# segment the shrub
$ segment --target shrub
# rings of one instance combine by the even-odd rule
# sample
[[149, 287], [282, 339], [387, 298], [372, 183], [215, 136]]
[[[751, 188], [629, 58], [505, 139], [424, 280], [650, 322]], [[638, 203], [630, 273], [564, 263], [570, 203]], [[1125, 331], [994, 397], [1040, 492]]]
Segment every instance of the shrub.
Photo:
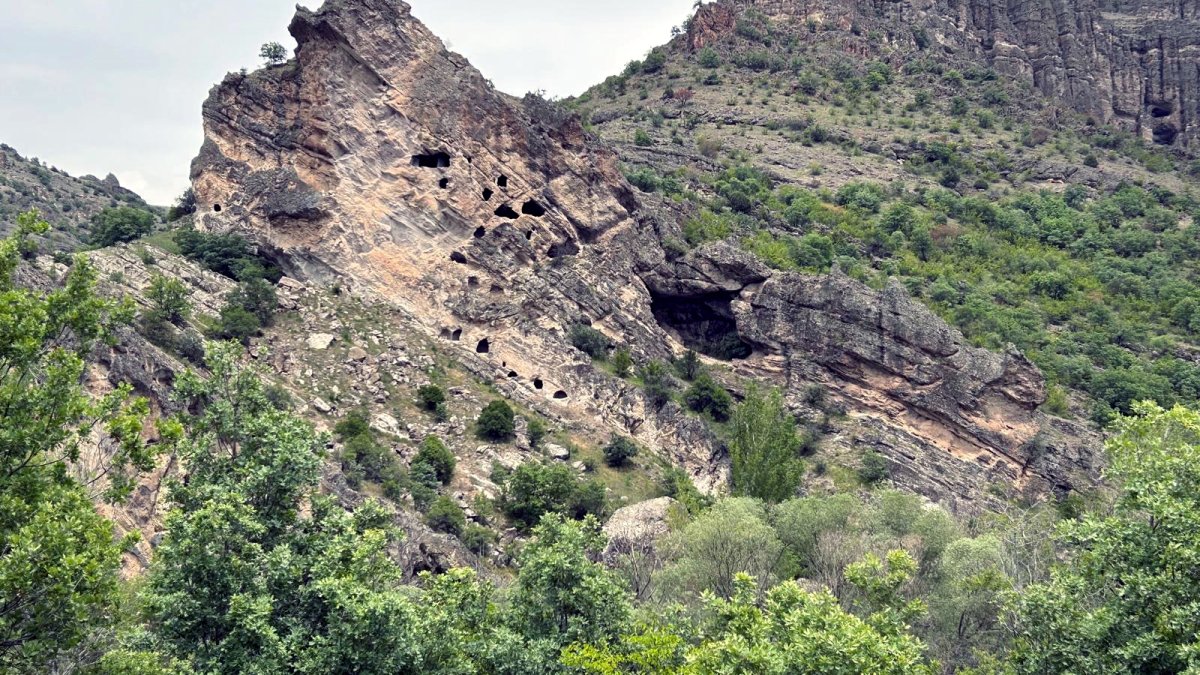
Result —
[[857, 472], [859, 480], [866, 485], [876, 485], [890, 476], [886, 459], [879, 453], [873, 450], [869, 450], [862, 456], [861, 465]]
[[439, 496], [431, 504], [426, 514], [425, 519], [429, 527], [436, 531], [459, 536], [463, 531], [467, 522], [463, 511], [451, 498], [445, 496]]
[[653, 138], [643, 129], [636, 129], [634, 137], [634, 144], [640, 147], [648, 147], [654, 144]]
[[283, 45], [277, 42], [269, 42], [262, 45], [260, 49], [259, 56], [263, 60], [265, 65], [271, 66], [278, 65], [287, 60], [287, 50]]
[[507, 402], [500, 400], [496, 400], [488, 404], [479, 415], [476, 422], [476, 431], [482, 438], [495, 441], [502, 441], [508, 439], [513, 435], [515, 427], [515, 417], [514, 412]]
[[256, 315], [235, 304], [227, 304], [222, 309], [219, 317], [213, 328], [213, 336], [219, 339], [237, 341], [248, 346], [250, 338], [259, 334], [262, 328], [261, 323]]
[[609, 466], [616, 468], [625, 466], [629, 460], [638, 454], [639, 450], [637, 446], [632, 440], [622, 436], [613, 435], [608, 443], [604, 446], [602, 450], [605, 461]]
[[514, 470], [504, 481], [500, 503], [501, 509], [521, 527], [525, 529], [533, 527], [546, 513], [556, 513], [578, 517], [589, 514], [600, 515], [604, 509], [604, 486], [595, 481], [580, 481], [573, 470], [561, 464], [547, 465], [535, 463], [526, 463]]
[[422, 386], [417, 390], [417, 399], [420, 407], [427, 411], [436, 411], [439, 406], [444, 404], [446, 400], [445, 392], [437, 385], [431, 384]]
[[723, 141], [717, 138], [707, 135], [699, 135], [696, 139], [697, 149], [702, 155], [708, 158], [715, 158], [723, 149]]
[[595, 359], [604, 359], [612, 345], [608, 337], [599, 331], [587, 325], [579, 324], [570, 329], [570, 339], [573, 346], [591, 357]]
[[628, 349], [623, 348], [615, 352], [612, 358], [612, 366], [617, 377], [624, 378], [628, 376], [633, 365], [632, 358]]
[[425, 438], [420, 445], [419, 450], [414, 459], [414, 463], [420, 462], [427, 464], [433, 468], [438, 480], [441, 484], [450, 484], [456, 465], [456, 457], [438, 437], [430, 435]]
[[277, 268], [267, 265], [255, 255], [244, 238], [235, 234], [211, 234], [199, 232], [191, 228], [184, 228], [173, 234], [183, 256], [189, 259], [198, 262], [211, 270], [233, 279], [244, 281], [256, 278], [264, 278], [276, 282], [282, 275]]
[[658, 48], [651, 50], [641, 65], [642, 72], [647, 73], [655, 73], [659, 71], [665, 66], [667, 59], [667, 54], [661, 49]]
[[694, 350], [688, 349], [685, 354], [674, 361], [675, 369], [680, 377], [689, 382], [695, 380], [702, 371], [702, 364], [697, 353]]
[[466, 526], [465, 530], [461, 534], [460, 538], [467, 550], [478, 556], [483, 556], [488, 554], [495, 542], [495, 535], [490, 529], [479, 525], [471, 524]]
[[699, 64], [703, 67], [711, 69], [718, 68], [721, 64], [720, 58], [716, 51], [710, 47], [706, 47], [699, 53], [698, 60]]
[[92, 228], [91, 245], [103, 247], [130, 241], [146, 236], [154, 229], [154, 214], [129, 206], [119, 206], [114, 208], [105, 209], [92, 218]]
[[536, 448], [540, 447], [541, 443], [548, 431], [546, 424], [541, 418], [537, 417], [528, 418], [527, 429], [527, 435], [529, 443], [532, 448]]
[[278, 299], [274, 285], [262, 278], [253, 278], [240, 284], [228, 297], [228, 302], [238, 306], [257, 317], [261, 325], [265, 327], [272, 325], [275, 311], [278, 307]]
[[170, 279], [160, 275], [154, 275], [146, 292], [147, 299], [151, 302], [150, 316], [156, 321], [165, 321], [177, 324], [185, 320], [190, 308], [187, 287], [177, 279]]
[[188, 330], [183, 332], [177, 343], [176, 348], [180, 356], [195, 365], [203, 365], [205, 358], [205, 349], [203, 337], [198, 333], [192, 330]]
[[685, 402], [689, 409], [695, 412], [708, 414], [717, 422], [727, 421], [733, 406], [733, 397], [708, 374], [702, 374], [694, 381], [685, 394]]
[[360, 410], [356, 410], [351, 412], [343, 419], [336, 424], [334, 428], [334, 433], [341, 441], [345, 442], [355, 437], [370, 434], [370, 427], [364, 412]]
[[639, 376], [642, 380], [643, 388], [652, 405], [657, 408], [662, 406], [671, 399], [674, 386], [666, 367], [660, 362], [655, 361], [646, 364], [639, 371]]
[[378, 443], [368, 434], [360, 434], [349, 439], [345, 444], [341, 453], [341, 460], [344, 469], [372, 481], [378, 482], [388, 475], [388, 469], [394, 462], [390, 449], [386, 448]]

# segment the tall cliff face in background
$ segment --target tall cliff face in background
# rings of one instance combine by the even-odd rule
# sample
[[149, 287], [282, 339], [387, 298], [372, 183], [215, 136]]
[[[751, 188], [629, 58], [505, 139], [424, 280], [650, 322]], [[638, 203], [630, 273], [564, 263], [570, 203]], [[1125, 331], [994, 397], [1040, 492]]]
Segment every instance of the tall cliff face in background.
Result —
[[[250, 75], [232, 75], [213, 90], [204, 108], [206, 141], [192, 168], [202, 229], [242, 231], [274, 254], [291, 275], [383, 299], [406, 312], [414, 323], [507, 397], [584, 425], [595, 434], [628, 433], [689, 472], [703, 488], [721, 489], [728, 469], [726, 450], [704, 422], [671, 403], [656, 409], [634, 384], [610, 375], [570, 345], [570, 329], [588, 323], [630, 349], [638, 362], [665, 358], [721, 340], [740, 341], [746, 357], [714, 368], [734, 391], [753, 379], [782, 387], [797, 413], [806, 415], [805, 391], [815, 384], [829, 389], [850, 413], [833, 443], [855, 452], [870, 446], [886, 456], [900, 485], [965, 510], [978, 509], [988, 501], [987, 485], [1000, 481], [1041, 495], [1089, 478], [1097, 470], [1077, 428], [1058, 429], [1035, 409], [1044, 400], [1043, 377], [1023, 356], [979, 350], [898, 287], [875, 291], [841, 274], [820, 277], [774, 272], [742, 253], [720, 246], [668, 257], [662, 242], [680, 231], [668, 216], [647, 216], [619, 170], [617, 159], [572, 117], [534, 96], [521, 101], [499, 93], [461, 57], [447, 51], [399, 0], [328, 0], [320, 12], [299, 11], [290, 29], [300, 45], [294, 61]], [[704, 9], [692, 28], [722, 29], [717, 6]]]
[[737, 18], [747, 9], [757, 10], [777, 20], [792, 22], [803, 39], [832, 41], [851, 53], [865, 53], [879, 43], [898, 49], [895, 58], [902, 59], [923, 51], [938, 59], [965, 58], [984, 64], [1090, 117], [1096, 123], [1117, 125], [1161, 145], [1189, 145], [1195, 140], [1200, 103], [1200, 5], [1182, 0], [1118, 0], [1098, 3], [1092, 0], [1038, 0], [1018, 2], [922, 0], [833, 2], [825, 0], [722, 0], [702, 7], [686, 36], [694, 49], [735, 30]]

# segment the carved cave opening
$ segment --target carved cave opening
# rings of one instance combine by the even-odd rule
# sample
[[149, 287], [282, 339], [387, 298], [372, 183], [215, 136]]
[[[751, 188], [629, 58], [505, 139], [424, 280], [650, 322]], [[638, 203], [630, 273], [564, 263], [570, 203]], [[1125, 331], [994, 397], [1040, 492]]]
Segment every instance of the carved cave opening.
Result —
[[533, 382], [534, 388], [541, 391], [544, 387], [544, 381], [540, 378], [535, 378]]
[[450, 154], [443, 152], [420, 154], [413, 155], [412, 160], [412, 166], [423, 168], [446, 168], [450, 167], [451, 161]]
[[463, 331], [460, 327], [460, 329], [455, 329], [451, 334], [451, 340], [456, 342], [460, 341], [462, 336]]
[[476, 350], [476, 353], [483, 354], [488, 354], [490, 351], [490, 343], [489, 339], [485, 338], [478, 342]]
[[489, 188], [485, 188], [482, 194], [482, 197], [485, 202], [490, 200], [494, 194], [494, 191]]
[[442, 178], [439, 182], [439, 187], [444, 190], [449, 188], [450, 181], [449, 178]]
[[506, 188], [508, 185], [508, 177], [504, 175], [500, 175], [497, 179], [497, 185], [501, 188]]
[[568, 394], [565, 391], [559, 390], [552, 395], [554, 399], [562, 400], [568, 398]]
[[733, 292], [720, 292], [690, 297], [680, 297], [652, 294], [651, 311], [660, 325], [675, 332], [687, 347], [711, 357], [727, 361], [748, 358], [753, 350], [750, 344], [741, 338], [738, 332], [731, 304], [737, 294]]
[[547, 254], [549, 258], [554, 259], [564, 256], [574, 256], [579, 254], [581, 249], [576, 241], [572, 240], [566, 240], [566, 241], [554, 244], [548, 249]]
[[495, 214], [496, 216], [508, 219], [516, 219], [521, 216], [508, 204], [505, 204], [496, 209]]
[[460, 264], [467, 264], [467, 259], [463, 253], [457, 251], [453, 251], [450, 256], [451, 261]]
[[480, 226], [474, 231], [474, 236], [477, 240], [483, 238], [486, 234], [486, 229], [484, 226]]
[[531, 200], [524, 203], [521, 210], [523, 214], [535, 217], [543, 217], [546, 213], [546, 209], [536, 201]]
[[214, 212], [219, 213], [222, 211], [222, 205], [220, 204], [214, 204], [213, 209]]
[[1153, 139], [1155, 143], [1162, 145], [1172, 145], [1175, 141], [1178, 134], [1178, 129], [1172, 124], [1167, 123], [1156, 126], [1153, 130]]

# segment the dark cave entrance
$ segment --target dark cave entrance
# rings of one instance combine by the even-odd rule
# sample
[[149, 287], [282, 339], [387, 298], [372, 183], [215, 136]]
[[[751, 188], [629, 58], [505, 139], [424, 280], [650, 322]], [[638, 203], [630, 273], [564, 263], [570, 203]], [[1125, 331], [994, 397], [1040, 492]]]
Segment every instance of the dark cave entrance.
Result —
[[1164, 123], [1155, 127], [1152, 132], [1154, 143], [1162, 145], [1173, 145], [1179, 132], [1177, 128], [1173, 125], [1168, 123]]
[[489, 339], [485, 338], [478, 342], [476, 350], [476, 353], [483, 354], [488, 354], [490, 351], [490, 343]]
[[543, 217], [546, 213], [546, 209], [536, 201], [531, 200], [524, 203], [521, 210], [523, 214], [535, 217]]
[[738, 293], [732, 292], [720, 292], [691, 297], [676, 297], [653, 294], [651, 310], [655, 317], [661, 325], [676, 332], [687, 347], [708, 356], [726, 361], [748, 358], [754, 349], [738, 334], [731, 303]]
[[450, 167], [451, 160], [450, 155], [444, 152], [436, 152], [438, 153], [417, 154], [412, 156], [412, 166], [423, 168], [446, 168]]
[[504, 175], [500, 175], [497, 179], [497, 186], [501, 188], [506, 188], [508, 185], [508, 181], [509, 181], [508, 177]]
[[483, 201], [489, 201], [495, 193], [489, 188], [485, 188], [482, 194]]
[[505, 204], [496, 209], [495, 214], [496, 216], [508, 219], [516, 219], [521, 216], [509, 205]]

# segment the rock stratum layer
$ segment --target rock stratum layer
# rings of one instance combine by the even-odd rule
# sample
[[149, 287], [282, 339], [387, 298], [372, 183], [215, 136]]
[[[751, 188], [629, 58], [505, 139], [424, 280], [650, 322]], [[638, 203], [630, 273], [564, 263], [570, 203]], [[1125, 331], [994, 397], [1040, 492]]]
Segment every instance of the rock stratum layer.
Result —
[[670, 261], [660, 242], [679, 228], [644, 213], [611, 152], [583, 130], [578, 121], [535, 96], [520, 100], [499, 93], [461, 57], [447, 51], [399, 0], [328, 0], [320, 12], [300, 9], [290, 28], [299, 43], [295, 61], [249, 75], [231, 75], [212, 91], [204, 109], [206, 141], [192, 168], [201, 228], [244, 232], [274, 254], [291, 276], [340, 286], [392, 303], [508, 397], [632, 435], [689, 472], [704, 489], [720, 489], [727, 475], [727, 452], [703, 422], [671, 404], [655, 410], [634, 385], [606, 374], [570, 345], [570, 327], [586, 322], [631, 349], [637, 361], [667, 358], [685, 348], [732, 337], [747, 349], [730, 373], [782, 385], [799, 411], [805, 389], [819, 383], [846, 405], [849, 415], [838, 441], [855, 450], [870, 446], [886, 456], [900, 485], [963, 509], [978, 508], [989, 500], [987, 487], [997, 481], [1044, 494], [1095, 477], [1090, 456], [1068, 441], [1080, 430], [1059, 431], [1035, 410], [1044, 397], [1042, 375], [1019, 354], [996, 355], [976, 348], [896, 286], [878, 293], [840, 274], [818, 277], [775, 273], [728, 247], [713, 247]]
[[802, 40], [834, 40], [850, 54], [866, 54], [881, 41], [905, 55], [925, 51], [939, 58], [966, 57], [994, 68], [1000, 75], [1025, 83], [1045, 96], [1057, 99], [1101, 124], [1115, 124], [1162, 145], [1194, 145], [1200, 102], [1200, 4], [1178, 0], [1119, 0], [1101, 5], [1093, 0], [1038, 0], [1015, 2], [925, 0], [832, 2], [828, 0], [722, 0], [701, 7], [686, 36], [690, 48], [700, 48], [735, 31], [738, 18], [748, 9], [757, 10], [783, 24], [795, 26]]

